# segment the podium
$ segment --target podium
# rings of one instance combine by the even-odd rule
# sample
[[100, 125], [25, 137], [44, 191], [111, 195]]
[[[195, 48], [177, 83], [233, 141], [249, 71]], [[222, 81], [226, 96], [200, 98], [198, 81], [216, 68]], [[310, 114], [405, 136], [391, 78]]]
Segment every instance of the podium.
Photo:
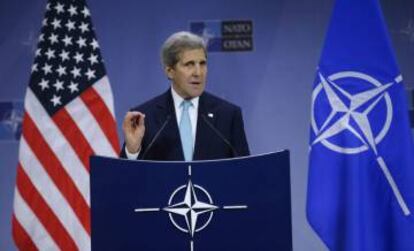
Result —
[[206, 251], [217, 250], [244, 250], [249, 251], [292, 250], [291, 209], [289, 159], [289, 151], [232, 159], [208, 161], [176, 162], [140, 161], [107, 158], [95, 156], [91, 158], [91, 206], [92, 250], [152, 250]]

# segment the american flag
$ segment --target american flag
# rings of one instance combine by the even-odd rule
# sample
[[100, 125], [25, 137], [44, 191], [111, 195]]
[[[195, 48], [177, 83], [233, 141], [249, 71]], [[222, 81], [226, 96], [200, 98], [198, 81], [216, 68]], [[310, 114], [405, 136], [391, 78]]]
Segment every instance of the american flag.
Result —
[[91, 250], [89, 174], [89, 157], [94, 154], [116, 157], [119, 151], [119, 146], [114, 113], [113, 97], [91, 21], [90, 13], [84, 0], [50, 0], [47, 5], [33, 65], [30, 81], [26, 94], [22, 136], [20, 143], [14, 203], [14, 212], [12, 221], [14, 241], [20, 250]]

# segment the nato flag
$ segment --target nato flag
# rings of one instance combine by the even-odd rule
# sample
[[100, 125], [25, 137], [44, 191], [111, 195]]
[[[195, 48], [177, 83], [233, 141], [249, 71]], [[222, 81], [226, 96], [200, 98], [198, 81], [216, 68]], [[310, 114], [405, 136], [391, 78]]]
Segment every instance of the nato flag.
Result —
[[337, 0], [332, 15], [315, 80], [312, 97], [309, 176], [307, 202], [307, 216], [310, 224], [330, 250], [374, 251], [405, 250], [414, 250], [414, 150], [408, 117], [408, 111], [402, 77], [398, 69], [379, 4], [377, 0]]

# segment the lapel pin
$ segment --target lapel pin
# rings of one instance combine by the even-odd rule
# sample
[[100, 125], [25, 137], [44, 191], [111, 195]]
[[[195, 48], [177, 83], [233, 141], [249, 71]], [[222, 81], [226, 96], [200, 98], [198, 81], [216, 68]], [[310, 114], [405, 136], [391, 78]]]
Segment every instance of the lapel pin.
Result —
[[212, 113], [208, 113], [208, 117], [211, 118], [215, 117], [214, 116], [214, 114]]

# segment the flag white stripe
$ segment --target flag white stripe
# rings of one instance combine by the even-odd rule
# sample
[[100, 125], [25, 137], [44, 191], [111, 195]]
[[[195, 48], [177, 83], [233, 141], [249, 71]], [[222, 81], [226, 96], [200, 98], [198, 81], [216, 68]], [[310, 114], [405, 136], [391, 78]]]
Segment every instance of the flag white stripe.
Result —
[[64, 140], [64, 136], [54, 122], [49, 116], [30, 89], [28, 88], [25, 101], [25, 109], [31, 117], [47, 143], [54, 152], [56, 156], [59, 160], [88, 204], [90, 206], [89, 183], [89, 173], [80, 160], [78, 156], [68, 142]]
[[80, 98], [76, 98], [68, 104], [65, 108], [79, 128], [82, 132], [83, 136], [85, 137], [95, 153], [106, 156], [111, 157], [115, 157], [118, 155], [114, 151], [107, 137], [101, 129], [98, 123], [95, 118], [85, 104]]
[[26, 141], [24, 137], [22, 137], [20, 143], [20, 155], [19, 157], [21, 165], [30, 179], [34, 186], [63, 225], [80, 250], [90, 250], [90, 239], [89, 235], [83, 227], [73, 210], [49, 176], [42, 165], [32, 151]]
[[108, 77], [106, 75], [98, 81], [93, 85], [93, 87], [102, 98], [104, 102], [110, 111], [115, 121], [114, 103], [113, 100], [113, 95], [111, 89], [111, 88]]
[[44, 227], [22, 197], [21, 197], [20, 193], [17, 188], [15, 188], [14, 199], [14, 212], [16, 219], [29, 236], [36, 246], [41, 250], [59, 250], [59, 248]]

